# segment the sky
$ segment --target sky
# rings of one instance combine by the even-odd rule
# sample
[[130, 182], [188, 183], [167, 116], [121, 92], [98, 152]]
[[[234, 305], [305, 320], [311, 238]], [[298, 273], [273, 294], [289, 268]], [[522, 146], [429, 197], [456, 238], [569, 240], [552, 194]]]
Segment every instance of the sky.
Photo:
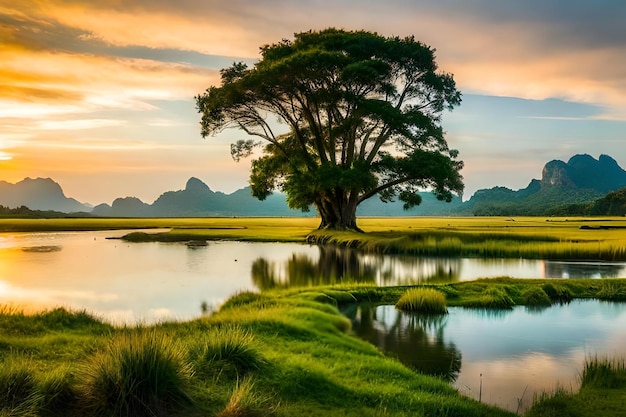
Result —
[[536, 0], [514, 1], [490, 0], [231, 0], [227, 2], [216, 0], [0, 0], [0, 180], [15, 183], [27, 177], [52, 178], [60, 184], [67, 195], [87, 204], [111, 203], [117, 197], [135, 196], [150, 204], [164, 191], [183, 189], [188, 178], [197, 176], [213, 190], [229, 193], [247, 186], [249, 161], [233, 162], [228, 144], [245, 136], [234, 129], [203, 140], [193, 98], [212, 85], [219, 85], [219, 70], [241, 60], [250, 64], [259, 59], [259, 48], [304, 31], [332, 27], [350, 30], [368, 30], [384, 36], [413, 36], [435, 49], [440, 70], [453, 74], [464, 100], [461, 105], [442, 117], [449, 146], [459, 150], [464, 166], [465, 200], [478, 189], [503, 186], [518, 190], [540, 176], [544, 163], [556, 159], [567, 161], [573, 154], [610, 155], [624, 168], [626, 163], [626, 0]]

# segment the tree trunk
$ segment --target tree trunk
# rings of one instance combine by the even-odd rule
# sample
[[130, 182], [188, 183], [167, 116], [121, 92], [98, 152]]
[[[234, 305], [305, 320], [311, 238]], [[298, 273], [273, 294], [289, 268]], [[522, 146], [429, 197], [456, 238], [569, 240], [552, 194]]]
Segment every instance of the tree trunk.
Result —
[[314, 204], [321, 217], [321, 222], [318, 229], [343, 230], [350, 230], [362, 232], [362, 230], [357, 226], [356, 219], [356, 212], [357, 204], [348, 201], [344, 198], [340, 199], [322, 198]]

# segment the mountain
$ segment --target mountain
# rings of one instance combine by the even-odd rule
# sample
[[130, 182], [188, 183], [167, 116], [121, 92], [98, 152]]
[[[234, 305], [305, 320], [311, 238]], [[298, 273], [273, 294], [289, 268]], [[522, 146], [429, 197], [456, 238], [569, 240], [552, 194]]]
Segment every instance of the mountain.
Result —
[[[164, 193], [152, 204], [147, 204], [134, 197], [118, 198], [111, 205], [103, 204], [96, 206], [91, 213], [96, 216], [109, 217], [182, 217], [233, 216], [310, 216], [315, 215], [315, 211], [304, 213], [299, 210], [289, 209], [286, 202], [286, 195], [279, 193], [275, 193], [269, 196], [263, 202], [252, 196], [250, 187], [246, 187], [229, 194], [213, 191], [199, 179], [193, 177], [188, 180], [184, 189], [176, 191], [169, 191]], [[421, 205], [409, 211], [404, 211], [400, 202], [390, 203], [384, 203], [375, 198], [369, 199], [360, 205], [357, 214], [360, 216], [392, 216], [415, 215], [445, 215], [450, 214], [452, 210], [459, 207], [461, 203], [460, 197], [455, 198], [451, 203], [440, 202], [430, 193], [422, 193], [423, 201]]]
[[91, 207], [66, 196], [58, 183], [49, 178], [26, 178], [18, 183], [12, 184], [5, 181], [0, 181], [0, 205], [11, 208], [15, 208], [25, 206], [32, 210], [53, 210], [67, 213], [91, 211]]
[[626, 216], [626, 188], [622, 188], [615, 191], [610, 192], [604, 197], [595, 201], [589, 207], [587, 214], [596, 215], [621, 216]]
[[[550, 161], [543, 167], [541, 179], [532, 179], [525, 189], [515, 190], [500, 186], [476, 191], [467, 202], [462, 202], [460, 197], [456, 197], [449, 203], [438, 201], [432, 193], [421, 192], [422, 204], [408, 211], [403, 210], [401, 202], [384, 203], [374, 197], [362, 203], [357, 210], [357, 216], [401, 216], [482, 215], [538, 215], [601, 214], [622, 213], [623, 205], [620, 199], [624, 194], [606, 195], [626, 186], [626, 172], [609, 155], [600, 155], [598, 160], [586, 154], [572, 156], [567, 163], [559, 160]], [[275, 193], [262, 202], [252, 196], [250, 188], [246, 187], [229, 194], [213, 191], [199, 179], [192, 177], [187, 182], [183, 190], [164, 192], [154, 203], [148, 204], [135, 197], [116, 198], [111, 205], [101, 204], [93, 208], [65, 196], [59, 184], [49, 178], [25, 179], [15, 184], [0, 181], [0, 205], [9, 208], [25, 206], [32, 210], [51, 210], [68, 213], [89, 212], [94, 216], [109, 217], [190, 217], [223, 216], [292, 216], [315, 215], [314, 209], [309, 213], [288, 209], [285, 194]], [[606, 196], [605, 200], [595, 201]]]
[[111, 205], [103, 204], [96, 206], [91, 213], [96, 216], [111, 217], [182, 217], [235, 216], [288, 216], [301, 215], [301, 211], [295, 211], [288, 208], [284, 195], [280, 194], [273, 194], [264, 201], [260, 201], [252, 196], [249, 187], [227, 194], [212, 191], [205, 183], [193, 176], [187, 182], [184, 189], [176, 191], [168, 191], [162, 194], [151, 204], [147, 204], [134, 197], [118, 198]]
[[567, 163], [559, 160], [552, 160], [544, 165], [541, 180], [533, 179], [526, 188], [515, 191], [504, 187], [496, 187], [489, 189], [478, 190], [461, 208], [459, 212], [477, 215], [543, 215], [556, 213], [559, 206], [588, 203], [600, 198], [610, 192], [626, 186], [626, 171], [621, 168], [614, 159], [607, 155], [600, 155], [598, 161], [586, 153], [572, 156]]

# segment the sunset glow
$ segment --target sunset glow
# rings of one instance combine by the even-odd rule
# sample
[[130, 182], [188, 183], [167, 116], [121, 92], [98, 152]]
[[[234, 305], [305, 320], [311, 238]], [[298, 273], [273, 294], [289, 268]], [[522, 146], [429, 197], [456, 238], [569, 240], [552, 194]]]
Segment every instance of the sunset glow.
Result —
[[440, 69], [453, 74], [464, 97], [463, 105], [443, 117], [448, 140], [465, 162], [466, 198], [477, 189], [500, 185], [518, 189], [540, 175], [543, 164], [552, 159], [567, 159], [576, 153], [609, 154], [622, 166], [626, 166], [626, 27], [626, 7], [608, 0], [596, 2], [574, 1], [564, 4], [558, 1], [502, 3], [495, 0], [444, 3], [391, 1], [384, 4], [373, 0], [305, 1], [296, 3], [281, 0], [267, 4], [245, 0], [226, 3], [215, 0], [201, 2], [145, 1], [32, 0], [27, 2], [0, 1], [0, 180], [16, 182], [26, 177], [50, 177], [62, 185], [67, 195], [95, 205], [122, 196], [136, 196], [150, 203], [163, 192], [182, 188], [189, 177], [199, 177], [214, 190], [230, 192], [247, 185], [248, 162], [236, 164], [229, 158], [228, 143], [244, 137], [241, 132], [227, 131], [215, 138], [201, 139], [193, 97], [219, 81], [219, 70], [237, 61], [254, 62], [262, 45], [293, 37], [292, 33], [333, 27], [374, 31], [386, 36], [413, 36], [435, 48]]

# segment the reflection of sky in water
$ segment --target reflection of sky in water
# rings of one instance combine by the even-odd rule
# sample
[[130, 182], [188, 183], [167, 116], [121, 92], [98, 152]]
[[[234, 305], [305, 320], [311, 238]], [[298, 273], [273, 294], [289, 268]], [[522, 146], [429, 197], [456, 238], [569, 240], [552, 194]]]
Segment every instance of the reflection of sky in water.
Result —
[[[261, 283], [287, 285], [309, 285], [314, 282], [324, 284], [331, 274], [352, 273], [379, 285], [392, 285], [423, 282], [445, 282], [506, 275], [517, 277], [542, 277], [546, 269], [543, 261], [425, 258], [406, 256], [359, 254], [353, 251], [339, 250], [324, 253], [316, 246], [276, 243], [211, 242], [208, 246], [189, 248], [185, 244], [147, 243], [134, 244], [105, 238], [124, 235], [125, 231], [88, 232], [0, 233], [0, 304], [9, 303], [35, 309], [63, 306], [90, 311], [114, 321], [152, 321], [167, 317], [185, 319], [198, 316], [203, 302], [214, 308], [237, 291], [258, 290]], [[253, 279], [252, 268], [260, 260], [264, 260], [267, 267], [265, 281]], [[338, 267], [332, 268], [328, 263], [339, 262]], [[623, 268], [623, 264], [615, 264], [609, 268]]]
[[[551, 307], [539, 312], [516, 306], [512, 311], [494, 312], [451, 307], [441, 337], [444, 344], [453, 344], [460, 350], [462, 357], [461, 371], [454, 385], [465, 394], [478, 399], [482, 373], [482, 400], [515, 411], [518, 405], [517, 399], [522, 398], [522, 410], [532, 403], [533, 394], [552, 390], [558, 385], [568, 388], [576, 389], [585, 358], [591, 356], [626, 357], [626, 303], [612, 303], [586, 300], [573, 302], [567, 305]], [[393, 306], [379, 306], [376, 311], [377, 320], [381, 322], [380, 326], [388, 328], [397, 322], [398, 313]], [[430, 334], [434, 339], [438, 335]]]
[[[107, 240], [106, 237], [124, 235], [124, 231], [48, 233], [38, 234], [13, 234], [4, 236], [4, 246], [0, 251], [0, 303], [9, 303], [26, 308], [37, 309], [64, 306], [76, 309], [84, 309], [115, 321], [152, 321], [167, 317], [185, 319], [199, 316], [202, 301], [214, 307], [236, 292], [254, 288], [250, 279], [251, 263], [260, 256], [274, 256], [271, 245], [253, 245], [230, 242], [212, 243], [206, 247], [190, 248], [183, 244], [142, 243], [134, 244], [116, 240]], [[50, 245], [60, 246], [62, 250], [51, 252], [25, 251], [21, 249]], [[281, 249], [291, 251], [302, 248], [298, 245], [286, 245]]]

